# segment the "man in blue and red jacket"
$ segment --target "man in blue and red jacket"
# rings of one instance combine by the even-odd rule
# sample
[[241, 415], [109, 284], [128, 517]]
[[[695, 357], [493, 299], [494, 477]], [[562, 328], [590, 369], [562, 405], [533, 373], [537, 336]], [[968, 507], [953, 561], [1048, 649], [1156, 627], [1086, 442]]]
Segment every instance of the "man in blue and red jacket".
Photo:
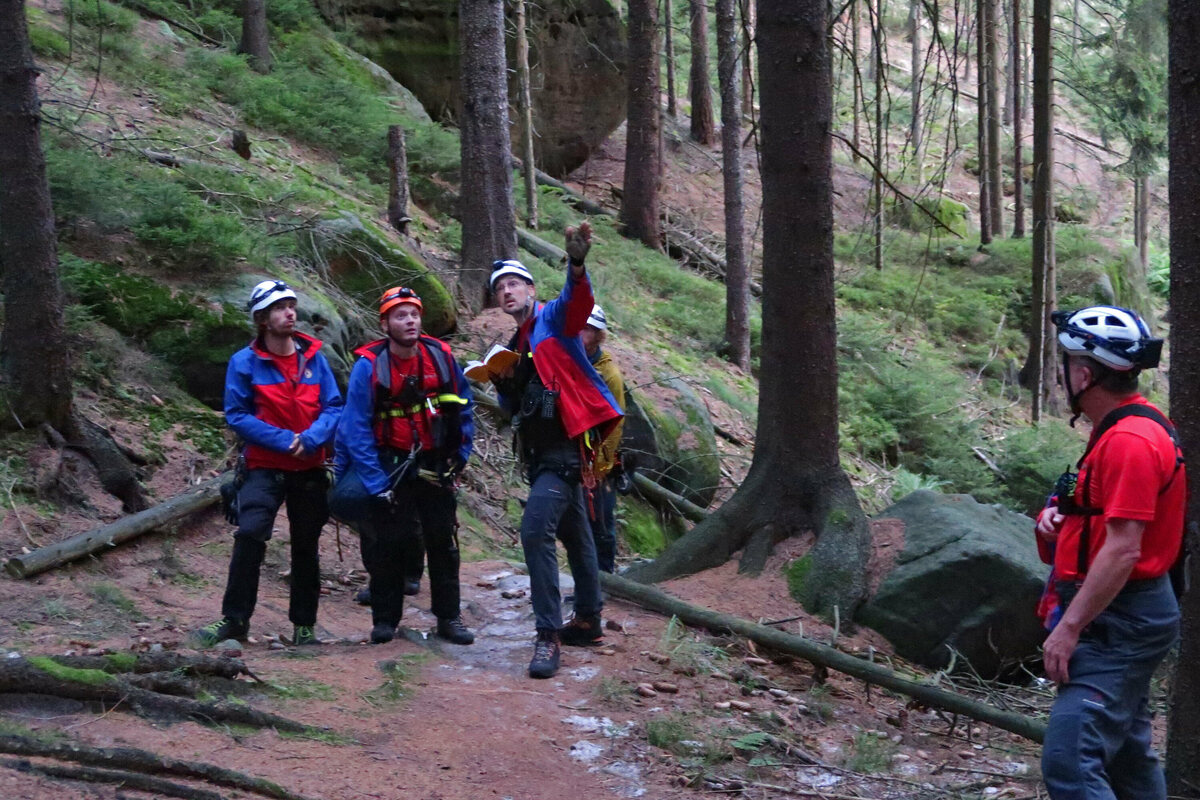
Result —
[[326, 498], [328, 483], [324, 462], [344, 403], [326, 358], [319, 352], [323, 343], [296, 330], [296, 294], [282, 281], [267, 280], [255, 286], [248, 305], [259, 334], [253, 342], [233, 355], [228, 365], [225, 389], [225, 420], [243, 442], [244, 477], [236, 498], [237, 528], [220, 619], [195, 633], [200, 645], [211, 646], [224, 639], [245, 637], [255, 607], [261, 566], [278, 509], [286, 501], [291, 535], [290, 619], [294, 626], [293, 645], [316, 644], [315, 627], [319, 593], [318, 537], [328, 517]]
[[[568, 270], [561, 295], [544, 304], [538, 304], [533, 277], [520, 261], [508, 260], [495, 262], [490, 283], [494, 299], [519, 325], [508, 347], [520, 356], [516, 366], [494, 380], [502, 404], [512, 417], [517, 449], [531, 487], [522, 520], [521, 539], [530, 580], [537, 635], [529, 676], [548, 679], [558, 671], [561, 645], [591, 645], [602, 639], [601, 601], [596, 550], [586, 510], [596, 484], [595, 457], [600, 444], [624, 416], [618, 404], [586, 355], [580, 336], [595, 303], [584, 263], [591, 244], [591, 229], [587, 222], [567, 231]], [[575, 583], [574, 617], [568, 625], [562, 626], [556, 539], [562, 539]]]
[[380, 302], [380, 324], [385, 336], [356, 350], [360, 357], [351, 372], [347, 392], [347, 405], [338, 427], [337, 470], [339, 477], [348, 469], [354, 469], [371, 499], [359, 526], [363, 544], [363, 560], [370, 576], [369, 591], [373, 623], [370, 639], [374, 644], [392, 641], [402, 615], [406, 567], [424, 539], [429, 565], [432, 610], [437, 619], [436, 635], [455, 644], [472, 644], [474, 637], [461, 618], [455, 484], [473, 449], [473, 397], [465, 376], [445, 342], [422, 334], [423, 305], [419, 296], [406, 287], [385, 290]]

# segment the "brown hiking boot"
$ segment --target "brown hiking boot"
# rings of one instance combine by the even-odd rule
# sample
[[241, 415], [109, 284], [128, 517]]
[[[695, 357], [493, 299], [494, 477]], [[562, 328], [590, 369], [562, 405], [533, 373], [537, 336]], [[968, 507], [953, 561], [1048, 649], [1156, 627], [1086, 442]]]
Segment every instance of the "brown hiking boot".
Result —
[[531, 678], [549, 678], [556, 674], [559, 668], [560, 656], [560, 645], [557, 631], [551, 630], [538, 630], [534, 656], [529, 665], [528, 672]]
[[603, 637], [602, 618], [598, 615], [583, 617], [575, 617], [558, 631], [559, 637], [562, 644], [570, 646], [592, 646], [600, 643]]

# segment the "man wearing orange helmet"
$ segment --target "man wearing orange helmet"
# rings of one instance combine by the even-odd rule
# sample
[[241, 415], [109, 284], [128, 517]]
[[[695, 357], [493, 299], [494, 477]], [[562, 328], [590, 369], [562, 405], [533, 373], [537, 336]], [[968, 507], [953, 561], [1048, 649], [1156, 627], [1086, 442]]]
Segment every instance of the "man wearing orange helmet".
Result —
[[423, 536], [428, 557], [432, 610], [437, 619], [436, 635], [455, 644], [471, 644], [475, 639], [460, 617], [459, 556], [457, 537], [455, 481], [468, 461], [473, 441], [472, 394], [465, 376], [445, 342], [422, 334], [422, 303], [419, 296], [409, 288], [399, 287], [386, 290], [380, 301], [380, 325], [385, 336], [356, 350], [359, 356], [348, 381], [346, 408], [338, 428], [337, 469], [339, 475], [353, 467], [371, 499], [364, 519], [360, 522], [372, 610], [371, 642], [384, 643], [393, 639], [402, 614], [406, 563], [412, 547], [419, 547], [418, 530]]

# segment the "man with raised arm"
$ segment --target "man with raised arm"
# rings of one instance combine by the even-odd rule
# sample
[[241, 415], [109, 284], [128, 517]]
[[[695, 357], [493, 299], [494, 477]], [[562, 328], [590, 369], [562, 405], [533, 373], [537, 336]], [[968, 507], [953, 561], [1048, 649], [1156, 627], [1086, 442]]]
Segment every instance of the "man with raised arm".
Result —
[[[563, 292], [543, 305], [537, 302], [533, 275], [517, 260], [496, 261], [489, 284], [497, 304], [519, 325], [508, 346], [520, 356], [516, 365], [494, 380], [503, 407], [512, 415], [515, 446], [531, 488], [522, 519], [521, 540], [529, 575], [537, 636], [528, 674], [535, 678], [549, 678], [559, 670], [560, 645], [592, 645], [602, 639], [602, 605], [595, 545], [589, 525], [587, 503], [595, 503], [595, 459], [600, 444], [622, 417], [620, 407], [588, 359], [580, 337], [595, 302], [584, 263], [591, 246], [591, 226], [586, 222], [566, 230], [568, 261]], [[573, 619], [563, 627], [555, 539], [563, 541], [575, 585]]]

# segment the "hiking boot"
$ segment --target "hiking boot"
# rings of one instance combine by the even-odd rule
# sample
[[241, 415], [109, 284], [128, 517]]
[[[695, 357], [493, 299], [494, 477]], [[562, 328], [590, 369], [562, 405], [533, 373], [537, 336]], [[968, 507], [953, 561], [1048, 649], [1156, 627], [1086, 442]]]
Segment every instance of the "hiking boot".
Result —
[[599, 615], [583, 617], [575, 617], [558, 631], [559, 637], [562, 644], [570, 646], [592, 646], [600, 643], [603, 636], [601, 619]]
[[193, 640], [200, 646], [206, 648], [213, 647], [219, 643], [228, 639], [244, 639], [248, 632], [248, 622], [225, 617], [196, 631], [192, 635]]
[[437, 636], [452, 643], [463, 645], [471, 645], [475, 640], [474, 635], [466, 626], [460, 614], [452, 619], [444, 618], [439, 618], [436, 631]]
[[316, 645], [320, 643], [315, 633], [314, 626], [308, 625], [295, 625], [292, 640], [292, 646]]
[[419, 580], [405, 580], [403, 584], [403, 594], [407, 596], [414, 596], [419, 594], [420, 589], [420, 581]]
[[369, 587], [362, 587], [354, 596], [354, 602], [363, 605], [369, 606], [371, 603], [371, 597]]
[[374, 644], [380, 644], [392, 641], [395, 637], [397, 625], [382, 622], [378, 622], [374, 624], [370, 634], [370, 641]]
[[556, 674], [559, 668], [560, 654], [560, 645], [557, 631], [549, 630], [539, 630], [535, 644], [535, 651], [528, 669], [529, 677], [534, 678], [549, 678]]

